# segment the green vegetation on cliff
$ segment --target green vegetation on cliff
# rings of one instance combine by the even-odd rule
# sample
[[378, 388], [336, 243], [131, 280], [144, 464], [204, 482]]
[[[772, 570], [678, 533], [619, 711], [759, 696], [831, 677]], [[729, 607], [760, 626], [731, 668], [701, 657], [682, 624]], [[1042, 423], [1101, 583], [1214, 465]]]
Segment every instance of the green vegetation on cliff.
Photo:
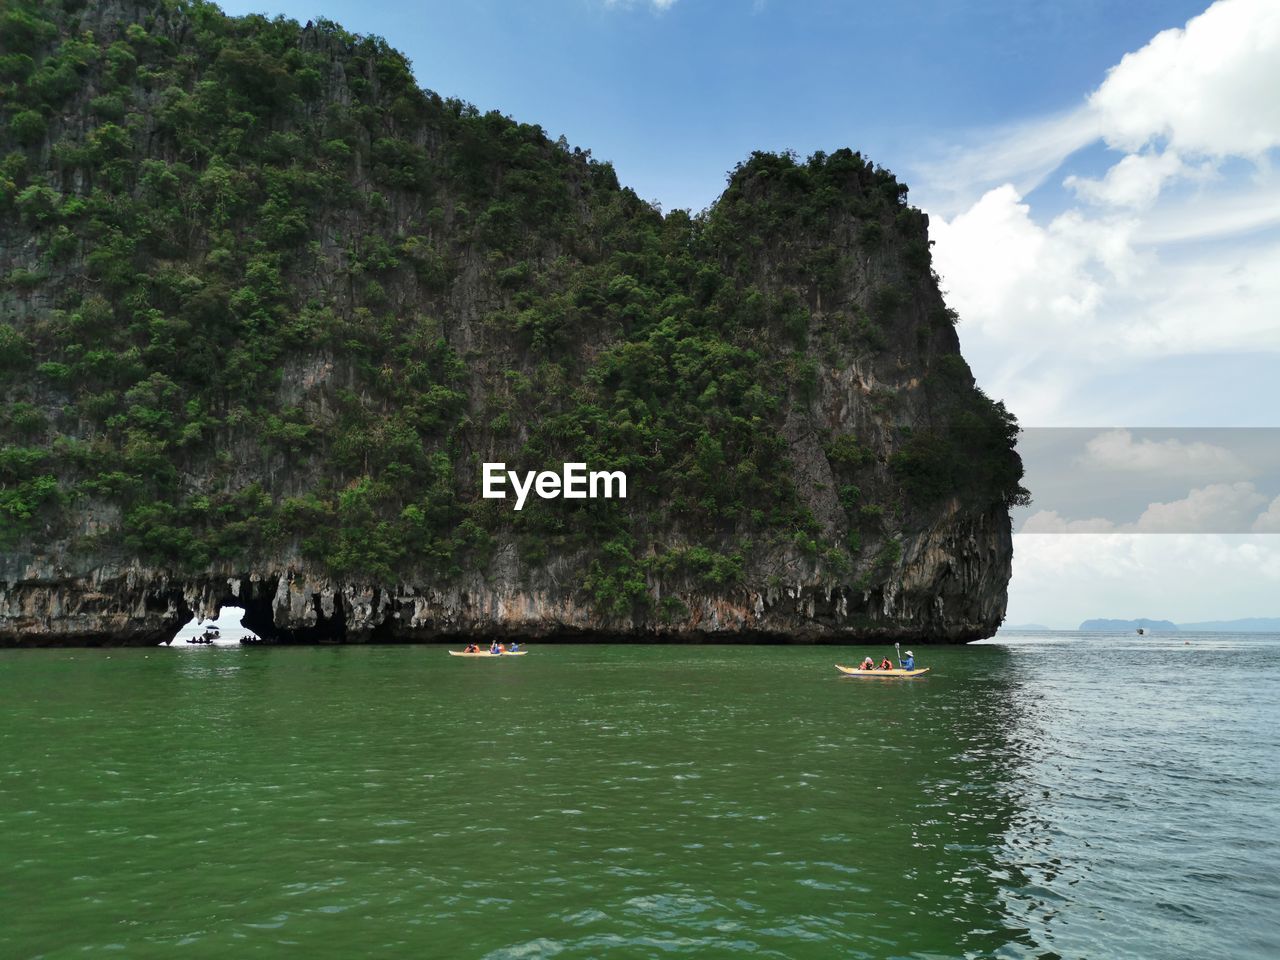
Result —
[[[853, 580], [894, 561], [891, 535], [953, 497], [980, 509], [1022, 498], [1013, 418], [974, 387], [931, 271], [925, 217], [906, 203], [906, 187], [849, 149], [807, 158], [757, 153], [733, 171], [723, 198], [703, 214], [661, 213], [619, 183], [611, 167], [529, 125], [418, 89], [407, 60], [379, 38], [354, 36], [332, 23], [227, 17], [210, 3], [2, 0], [0, 23], [0, 550], [59, 543], [72, 552], [129, 554], [182, 572], [298, 555], [345, 579], [448, 578], [488, 564], [509, 543], [526, 567], [568, 558], [588, 601], [609, 615], [679, 616], [679, 599], [654, 600], [654, 577], [729, 590], [770, 550], [797, 549], [836, 579]], [[629, 500], [534, 503], [518, 514], [478, 495], [482, 460], [535, 469], [569, 459], [629, 473]], [[816, 434], [834, 485], [828, 492], [797, 476], [795, 437]], [[866, 387], [854, 411], [831, 412], [851, 370]], [[840, 504], [837, 526], [814, 515], [824, 497]], [[907, 388], [884, 371], [915, 371]]]

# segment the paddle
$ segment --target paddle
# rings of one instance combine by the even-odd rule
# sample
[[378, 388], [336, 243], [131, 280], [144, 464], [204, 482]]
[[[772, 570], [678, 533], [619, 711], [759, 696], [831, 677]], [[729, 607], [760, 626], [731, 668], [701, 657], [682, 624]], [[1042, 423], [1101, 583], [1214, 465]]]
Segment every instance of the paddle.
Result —
[[902, 666], [900, 651], [900, 644], [897, 642], [895, 642], [895, 655], [900, 669]]

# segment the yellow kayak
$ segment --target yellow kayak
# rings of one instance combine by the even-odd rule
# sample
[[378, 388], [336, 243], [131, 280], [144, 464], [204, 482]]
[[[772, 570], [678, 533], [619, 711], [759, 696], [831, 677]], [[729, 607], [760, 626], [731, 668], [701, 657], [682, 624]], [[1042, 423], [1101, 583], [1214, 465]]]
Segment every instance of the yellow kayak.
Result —
[[899, 678], [913, 678], [929, 672], [930, 668], [922, 668], [910, 670], [896, 669], [883, 670], [879, 669], [866, 670], [835, 664], [836, 669], [846, 676], [863, 678], [872, 677]]
[[507, 651], [499, 653], [491, 653], [487, 650], [475, 652], [471, 652], [448, 650], [449, 655], [457, 657], [484, 658], [493, 658], [525, 655], [528, 651]]

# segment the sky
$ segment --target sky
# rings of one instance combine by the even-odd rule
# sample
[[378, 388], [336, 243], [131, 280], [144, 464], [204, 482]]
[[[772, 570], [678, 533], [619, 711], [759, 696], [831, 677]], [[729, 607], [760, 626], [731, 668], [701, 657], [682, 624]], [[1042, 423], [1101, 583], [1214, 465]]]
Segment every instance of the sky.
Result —
[[1280, 533], [1280, 428], [1064, 428], [1024, 428], [1018, 443], [1026, 470], [1025, 485], [1036, 492], [1033, 504], [1011, 511], [1015, 533]]
[[[1280, 3], [1275, 0], [1060, 0], [1048, 4], [1013, 0], [904, 0], [896, 4], [815, 0], [555, 0], [392, 3], [378, 0], [228, 0], [225, 10], [335, 20], [354, 32], [380, 35], [409, 56], [422, 86], [534, 123], [614, 164], [622, 181], [666, 209], [703, 209], [716, 200], [731, 169], [756, 149], [810, 151], [850, 146], [893, 171], [911, 187], [910, 200], [930, 214], [935, 261], [949, 304], [959, 311], [962, 349], [983, 389], [1008, 405], [1027, 429], [1089, 428], [1140, 467], [1112, 466], [1138, 485], [1153, 440], [1143, 429], [1280, 428]], [[1072, 515], [1055, 499], [1037, 530], [1017, 535], [1008, 620], [1071, 628], [1084, 618], [1144, 616], [1185, 621], [1280, 615], [1280, 535], [1197, 529], [1152, 533], [1137, 525], [1152, 509], [1234, 511], [1248, 531], [1280, 509], [1254, 479], [1199, 478], [1192, 463], [1151, 477], [1148, 505], [1085, 537], [1077, 532], [1096, 517]], [[1169, 490], [1170, 474], [1186, 479], [1185, 491]], [[1181, 455], [1199, 456], [1192, 438]]]

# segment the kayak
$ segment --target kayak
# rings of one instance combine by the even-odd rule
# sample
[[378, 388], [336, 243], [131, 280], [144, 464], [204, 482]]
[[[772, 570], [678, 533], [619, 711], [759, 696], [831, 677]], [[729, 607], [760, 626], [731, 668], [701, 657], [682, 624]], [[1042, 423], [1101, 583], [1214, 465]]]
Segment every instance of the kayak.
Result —
[[528, 651], [507, 651], [500, 653], [491, 653], [487, 650], [476, 652], [471, 652], [448, 650], [449, 655], [457, 657], [484, 658], [493, 658], [525, 655]]
[[898, 669], [880, 670], [882, 669], [864, 670], [836, 664], [836, 669], [845, 676], [862, 678], [871, 677], [900, 678], [913, 678], [929, 672], [930, 668], [922, 668], [910, 670]]

